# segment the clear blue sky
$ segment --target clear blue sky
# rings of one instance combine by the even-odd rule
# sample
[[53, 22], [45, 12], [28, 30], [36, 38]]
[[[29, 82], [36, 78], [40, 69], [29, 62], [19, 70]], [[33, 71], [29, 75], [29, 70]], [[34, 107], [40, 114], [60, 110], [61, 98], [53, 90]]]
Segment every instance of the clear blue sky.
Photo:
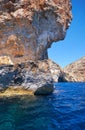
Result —
[[63, 67], [84, 56], [85, 56], [85, 0], [72, 0], [72, 9], [73, 19], [70, 27], [67, 31], [67, 33], [66, 38], [62, 41], [57, 42], [52, 44], [52, 45], [51, 49], [48, 49], [49, 57], [51, 59], [57, 63], [61, 66]]

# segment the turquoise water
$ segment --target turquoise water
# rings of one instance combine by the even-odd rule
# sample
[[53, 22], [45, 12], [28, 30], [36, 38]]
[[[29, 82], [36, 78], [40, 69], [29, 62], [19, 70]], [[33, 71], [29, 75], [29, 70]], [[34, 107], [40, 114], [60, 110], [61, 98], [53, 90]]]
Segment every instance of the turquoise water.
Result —
[[55, 89], [53, 94], [46, 96], [22, 96], [20, 99], [19, 97], [4, 99], [0, 99], [0, 130], [85, 130], [85, 83], [58, 83], [56, 84], [55, 85]]

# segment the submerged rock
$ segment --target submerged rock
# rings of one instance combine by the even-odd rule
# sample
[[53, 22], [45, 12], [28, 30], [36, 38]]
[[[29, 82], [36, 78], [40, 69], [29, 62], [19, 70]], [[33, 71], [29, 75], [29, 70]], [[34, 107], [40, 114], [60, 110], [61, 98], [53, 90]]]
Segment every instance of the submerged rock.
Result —
[[48, 84], [44, 84], [41, 88], [40, 86], [34, 93], [36, 95], [45, 95], [49, 94], [53, 92], [54, 88], [52, 83], [50, 84], [46, 83]]

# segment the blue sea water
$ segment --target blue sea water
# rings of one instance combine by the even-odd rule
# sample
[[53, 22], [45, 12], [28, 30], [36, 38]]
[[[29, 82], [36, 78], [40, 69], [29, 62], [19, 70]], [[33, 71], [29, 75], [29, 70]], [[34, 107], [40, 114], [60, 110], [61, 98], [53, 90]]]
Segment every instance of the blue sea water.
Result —
[[8, 98], [0, 99], [0, 130], [85, 130], [85, 83], [56, 83], [55, 85], [55, 89], [53, 93], [53, 94], [46, 96], [25, 96], [12, 98]]

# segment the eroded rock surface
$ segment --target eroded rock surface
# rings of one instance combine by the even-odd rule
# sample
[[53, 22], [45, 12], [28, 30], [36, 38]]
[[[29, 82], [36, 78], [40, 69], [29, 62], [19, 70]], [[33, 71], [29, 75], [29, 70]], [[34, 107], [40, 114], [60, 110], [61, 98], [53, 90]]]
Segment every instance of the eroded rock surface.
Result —
[[40, 61], [34, 62], [30, 61], [25, 63], [14, 65], [4, 65], [0, 66], [0, 90], [3, 91], [4, 91], [11, 86], [11, 87], [15, 88], [28, 90], [33, 91], [34, 94], [47, 94], [52, 93], [53, 89], [53, 82], [52, 77], [50, 71], [49, 64], [48, 60], [43, 60], [45, 61]]
[[54, 82], [58, 82], [59, 76], [61, 75], [62, 71], [61, 67], [56, 63], [53, 61], [49, 59], [50, 60], [48, 60], [51, 74]]
[[[52, 77], [57, 73], [57, 74], [58, 75], [53, 78], [59, 80], [58, 79], [58, 77], [61, 72], [61, 70], [59, 66], [57, 64], [56, 68], [50, 60], [46, 60], [44, 59], [48, 59], [47, 49], [51, 46], [52, 42], [63, 40], [65, 37], [67, 28], [69, 27], [72, 18], [71, 11], [71, 5], [70, 0], [17, 0], [0, 0], [0, 90], [3, 91], [11, 86], [11, 87], [21, 89], [32, 90], [34, 94], [48, 94], [52, 92], [53, 90], [53, 79]], [[54, 71], [54, 68], [58, 69]], [[42, 60], [44, 61], [39, 61]], [[52, 69], [53, 66], [53, 70]]]
[[10, 57], [8, 56], [0, 56], [0, 65], [5, 65], [3, 64], [9, 65], [13, 65], [13, 63]]
[[47, 49], [51, 46], [52, 42], [57, 41], [64, 39], [66, 33], [66, 29], [68, 28], [72, 18], [71, 13], [71, 5], [70, 0], [64, 0], [66, 1], [60, 0], [0, 0], [0, 56], [9, 56], [15, 64], [16, 63], [21, 63], [22, 61], [33, 60], [39, 60], [46, 59], [48, 58]]
[[[71, 76], [75, 78], [75, 81], [85, 82], [85, 57], [82, 58], [70, 64], [64, 68], [64, 72], [66, 72], [70, 74], [71, 75], [73, 75]], [[70, 81], [69, 79], [68, 81]]]
[[64, 72], [64, 70], [56, 63], [51, 60], [48, 60], [51, 74], [53, 79], [53, 82], [70, 82], [68, 81], [73, 82], [77, 81], [76, 80], [72, 75], [66, 72]]

